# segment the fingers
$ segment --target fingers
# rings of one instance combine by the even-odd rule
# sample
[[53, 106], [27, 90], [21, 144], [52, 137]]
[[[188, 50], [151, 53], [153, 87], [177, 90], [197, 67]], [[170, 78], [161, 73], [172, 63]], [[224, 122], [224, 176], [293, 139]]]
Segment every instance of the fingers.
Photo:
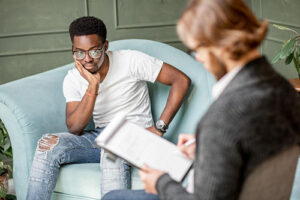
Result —
[[142, 164], [144, 165], [140, 168], [140, 172], [141, 171], [146, 173], [151, 171], [152, 170], [154, 169], [150, 167], [146, 164]]
[[83, 70], [83, 67], [81, 63], [75, 59], [74, 58], [75, 64], [75, 66], [80, 73], [82, 74]]
[[154, 126], [150, 126], [152, 127], [149, 127], [146, 129], [157, 135], [161, 137], [162, 137], [163, 134], [157, 130]]
[[196, 144], [194, 144], [187, 146], [183, 145], [179, 147], [179, 148], [183, 154], [184, 154], [189, 158], [193, 160], [195, 158], [195, 154]]
[[97, 73], [93, 75], [96, 77], [96, 78], [99, 84], [100, 84], [101, 77], [100, 74], [101, 73]]
[[138, 172], [139, 175], [141, 180], [144, 181], [146, 179], [147, 175], [147, 174], [150, 172], [146, 170], [148, 169], [144, 169], [144, 165]]
[[196, 137], [196, 135], [194, 134], [180, 134], [178, 138], [177, 146], [180, 147], [181, 146], [189, 140]]
[[155, 169], [152, 168], [147, 165], [143, 165], [139, 171], [139, 175], [141, 180], [142, 180], [144, 188], [145, 188], [146, 192], [154, 194], [157, 194], [156, 188], [155, 186], [159, 177], [165, 173], [165, 172]]
[[190, 148], [183, 145], [181, 146], [179, 146], [180, 151], [186, 155], [188, 155], [188, 148]]

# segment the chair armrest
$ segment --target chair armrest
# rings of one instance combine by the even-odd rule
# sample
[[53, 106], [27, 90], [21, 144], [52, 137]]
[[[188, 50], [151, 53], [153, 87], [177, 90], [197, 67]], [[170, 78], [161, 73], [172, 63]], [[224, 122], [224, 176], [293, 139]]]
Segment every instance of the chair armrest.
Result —
[[13, 168], [15, 188], [18, 197], [22, 196], [22, 200], [27, 188], [27, 183], [30, 171], [32, 161], [37, 142], [43, 134], [48, 133], [67, 131], [65, 123], [65, 101], [62, 90], [62, 83], [68, 69], [74, 66], [70, 64], [56, 69], [4, 84], [0, 86], [0, 116], [9, 134], [11, 140], [13, 151]]

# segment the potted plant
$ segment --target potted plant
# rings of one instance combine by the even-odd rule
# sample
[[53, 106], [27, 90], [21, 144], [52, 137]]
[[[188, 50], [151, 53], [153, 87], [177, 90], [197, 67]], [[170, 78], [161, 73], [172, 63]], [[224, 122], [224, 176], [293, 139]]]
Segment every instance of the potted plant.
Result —
[[15, 199], [17, 198], [13, 195], [7, 194], [8, 190], [8, 180], [10, 176], [12, 173], [12, 169], [11, 165], [8, 164], [1, 160], [7, 159], [11, 159], [12, 157], [12, 149], [8, 134], [0, 118], [0, 159], [1, 157], [0, 166], [0, 199], [3, 200], [10, 200]]
[[5, 162], [0, 161], [0, 196], [1, 200], [3, 199], [7, 199], [8, 185], [8, 183], [9, 173], [13, 172], [12, 171], [11, 166], [6, 164], [3, 163]]
[[284, 42], [281, 48], [277, 54], [273, 57], [272, 62], [273, 64], [279, 61], [280, 60], [285, 60], [285, 64], [288, 65], [293, 61], [295, 69], [296, 69], [299, 78], [291, 79], [290, 80], [291, 83], [299, 93], [300, 91], [300, 34], [296, 31], [290, 28], [282, 26], [275, 24], [272, 25], [280, 30], [284, 30], [292, 32], [293, 34], [289, 39]]
[[284, 42], [279, 52], [273, 57], [272, 62], [272, 63], [276, 63], [277, 61], [281, 59], [285, 60], [285, 64], [287, 65], [291, 63], [293, 61], [295, 67], [297, 72], [298, 72], [298, 76], [300, 79], [300, 34], [296, 31], [292, 29], [282, 26], [275, 24], [273, 24], [273, 26], [281, 30], [284, 30], [289, 31], [294, 33], [294, 35], [290, 38]]

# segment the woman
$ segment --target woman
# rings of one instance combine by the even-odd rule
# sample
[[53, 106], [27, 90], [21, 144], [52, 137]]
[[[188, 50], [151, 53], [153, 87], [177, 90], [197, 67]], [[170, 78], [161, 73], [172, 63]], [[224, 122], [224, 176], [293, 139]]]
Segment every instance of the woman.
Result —
[[204, 64], [204, 67], [212, 73], [218, 81], [211, 92], [215, 100], [202, 118], [198, 125], [195, 146], [183, 147], [185, 142], [192, 136], [182, 135], [178, 145], [189, 157], [195, 156], [194, 168], [195, 172], [194, 179], [188, 182], [194, 186], [194, 191], [188, 192], [178, 183], [171, 179], [169, 175], [147, 166], [140, 170], [140, 177], [144, 184], [146, 192], [142, 191], [117, 191], [109, 194], [103, 199], [160, 199], [164, 200], [213, 199], [231, 200], [237, 199], [243, 183], [256, 166], [276, 154], [299, 142], [300, 126], [300, 100], [298, 95], [290, 84], [277, 73], [273, 69], [265, 57], [260, 55], [258, 48], [266, 36], [268, 23], [264, 21], [258, 21], [252, 12], [242, 0], [192, 0], [179, 20], [177, 27], [178, 34], [184, 43], [195, 52], [196, 59]]

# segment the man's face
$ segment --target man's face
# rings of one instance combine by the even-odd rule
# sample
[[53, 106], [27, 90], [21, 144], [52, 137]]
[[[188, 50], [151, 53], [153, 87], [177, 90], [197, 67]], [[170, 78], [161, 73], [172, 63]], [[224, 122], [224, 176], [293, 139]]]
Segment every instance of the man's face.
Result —
[[225, 64], [222, 60], [224, 56], [224, 49], [215, 47], [208, 47], [204, 45], [199, 45], [199, 44], [196, 40], [192, 39], [194, 37], [188, 36], [187, 35], [187, 39], [185, 41], [186, 46], [195, 52], [195, 59], [199, 62], [203, 64], [204, 68], [206, 68], [209, 72], [213, 74], [217, 80], [218, 80], [224, 76], [227, 72]]
[[202, 63], [203, 63], [204, 67], [214, 75], [217, 80], [221, 79], [227, 72], [224, 62], [223, 63], [221, 59], [222, 55], [219, 51], [219, 50], [212, 48], [201, 47], [196, 50], [196, 60], [197, 60]]
[[[78, 60], [83, 66], [85, 69], [94, 74], [94, 73], [98, 72], [101, 66], [103, 65], [105, 57], [105, 50], [107, 49], [108, 43], [106, 42], [103, 43], [100, 37], [96, 34], [90, 34], [92, 35], [74, 36], [73, 45], [73, 52], [82, 53], [80, 54], [85, 54], [84, 58], [80, 59], [77, 58], [74, 53], [74, 59]], [[98, 58], [94, 58], [90, 56], [89, 51], [94, 50], [98, 50], [101, 49], [101, 54]]]

